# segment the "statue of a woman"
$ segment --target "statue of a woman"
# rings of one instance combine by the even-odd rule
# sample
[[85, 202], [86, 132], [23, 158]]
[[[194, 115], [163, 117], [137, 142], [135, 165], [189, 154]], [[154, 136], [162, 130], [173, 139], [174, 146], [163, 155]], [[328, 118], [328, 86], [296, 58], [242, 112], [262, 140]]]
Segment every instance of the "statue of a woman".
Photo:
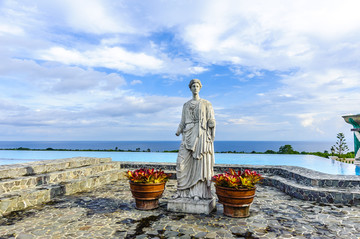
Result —
[[196, 200], [203, 199], [208, 199], [212, 198], [211, 189], [211, 177], [213, 176], [214, 154], [215, 120], [213, 108], [210, 102], [199, 97], [199, 92], [202, 86], [201, 82], [197, 79], [192, 79], [189, 84], [189, 87], [192, 92], [193, 98], [184, 104], [182, 112], [182, 117], [176, 135], [178, 136], [182, 133], [182, 142], [178, 153], [176, 170], [177, 172], [177, 193], [174, 197], [191, 198]]

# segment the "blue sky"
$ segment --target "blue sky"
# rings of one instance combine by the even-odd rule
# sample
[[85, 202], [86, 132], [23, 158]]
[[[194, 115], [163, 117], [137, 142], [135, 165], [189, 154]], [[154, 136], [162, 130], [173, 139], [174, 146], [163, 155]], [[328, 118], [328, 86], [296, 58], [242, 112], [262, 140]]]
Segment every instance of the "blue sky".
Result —
[[217, 122], [217, 140], [307, 140], [336, 141], [336, 134], [343, 131], [348, 141], [352, 142], [351, 126], [345, 123], [341, 115], [360, 113], [360, 26], [359, 1], [273, 1], [217, 1], [213, 0], [195, 1], [87, 1], [83, 0], [35, 1], [13, 1], [2, 0], [0, 7], [0, 140], [179, 140], [175, 134], [180, 119], [182, 104], [192, 97], [187, 84], [193, 78], [199, 78], [204, 85], [199, 95], [213, 103]]

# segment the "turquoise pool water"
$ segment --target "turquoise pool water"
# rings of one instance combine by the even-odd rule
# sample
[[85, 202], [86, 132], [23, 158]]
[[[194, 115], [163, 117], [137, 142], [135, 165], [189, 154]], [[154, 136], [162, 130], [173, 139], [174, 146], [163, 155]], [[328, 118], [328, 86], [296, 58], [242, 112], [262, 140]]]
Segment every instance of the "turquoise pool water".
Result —
[[[215, 160], [216, 164], [233, 164], [256, 165], [279, 165], [298, 166], [314, 170], [324, 173], [346, 175], [360, 175], [360, 167], [354, 165], [342, 163], [334, 160], [310, 155], [300, 155], [258, 154], [215, 154]], [[175, 153], [145, 152], [96, 152], [74, 151], [38, 151], [0, 150], [0, 165], [20, 163], [41, 160], [48, 160], [82, 156], [87, 157], [111, 157], [115, 161], [155, 162], [176, 162], [177, 154]]]

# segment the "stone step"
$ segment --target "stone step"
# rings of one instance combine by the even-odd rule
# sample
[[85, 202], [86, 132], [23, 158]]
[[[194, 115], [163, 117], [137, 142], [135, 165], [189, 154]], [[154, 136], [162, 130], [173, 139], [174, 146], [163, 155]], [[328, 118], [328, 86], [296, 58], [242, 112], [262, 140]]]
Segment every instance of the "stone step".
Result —
[[111, 162], [111, 158], [104, 158], [82, 157], [76, 157], [72, 158], [61, 159], [51, 160], [45, 160], [39, 161], [20, 164], [8, 165], [0, 165], [0, 180], [4, 179], [21, 177], [24, 176], [37, 174], [41, 174], [63, 170], [73, 168], [77, 168], [86, 166], [96, 164]]
[[311, 201], [315, 201], [321, 203], [334, 203], [350, 205], [360, 205], [360, 187], [345, 188], [347, 187], [327, 187], [311, 186], [300, 184], [292, 180], [278, 176], [274, 175], [264, 175], [263, 184], [269, 186], [275, 187], [279, 189], [289, 195], [302, 200]]
[[299, 167], [291, 166], [283, 166], [282, 169], [273, 170], [272, 169], [273, 173], [265, 172], [265, 174], [270, 174], [279, 176], [284, 178], [288, 178], [301, 184], [308, 186], [313, 186], [335, 188], [353, 188], [360, 187], [360, 183], [359, 178], [348, 175], [336, 175], [326, 174], [307, 169]]
[[305, 168], [301, 167], [294, 166], [276, 165], [239, 165], [222, 164], [213, 166], [216, 173], [221, 173], [231, 168], [237, 171], [239, 170], [243, 171], [246, 169], [254, 170], [261, 174], [266, 175], [275, 175], [280, 176], [284, 178], [288, 178], [300, 184], [303, 184], [307, 186], [330, 187], [346, 187], [353, 188], [360, 187], [360, 176], [356, 175], [336, 175], [323, 173]]
[[122, 171], [115, 169], [117, 170], [112, 170], [98, 173], [88, 177], [66, 181], [58, 184], [47, 184], [35, 187], [35, 188], [19, 190], [14, 192], [5, 193], [0, 196], [0, 216], [6, 215], [13, 211], [22, 210], [26, 208], [48, 202], [59, 196], [66, 195], [88, 190], [117, 180], [121, 177]]
[[120, 164], [116, 162], [111, 162], [107, 163], [102, 163], [93, 165], [85, 166], [78, 168], [72, 168], [61, 171], [57, 171], [44, 174], [39, 174], [31, 176], [25, 176], [17, 178], [4, 179], [0, 181], [0, 194], [9, 192], [29, 188], [33, 188], [45, 184], [57, 183], [62, 181], [66, 181], [83, 177], [91, 176], [93, 174], [109, 170], [120, 169]]

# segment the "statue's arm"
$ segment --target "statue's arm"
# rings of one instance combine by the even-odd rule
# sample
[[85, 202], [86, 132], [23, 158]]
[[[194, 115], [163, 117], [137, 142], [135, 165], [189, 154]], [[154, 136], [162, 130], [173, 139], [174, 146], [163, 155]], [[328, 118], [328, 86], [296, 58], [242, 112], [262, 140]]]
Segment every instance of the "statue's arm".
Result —
[[215, 128], [216, 124], [214, 111], [212, 106], [209, 102], [208, 111], [208, 127], [211, 128]]
[[215, 130], [216, 124], [214, 111], [212, 106], [210, 102], [208, 108], [208, 119], [207, 123], [209, 130], [210, 136], [211, 134], [212, 141], [214, 141], [215, 137]]
[[181, 120], [176, 133], [176, 136], [178, 136], [182, 133], [185, 126], [185, 114], [184, 116], [185, 112], [185, 104], [183, 107]]

